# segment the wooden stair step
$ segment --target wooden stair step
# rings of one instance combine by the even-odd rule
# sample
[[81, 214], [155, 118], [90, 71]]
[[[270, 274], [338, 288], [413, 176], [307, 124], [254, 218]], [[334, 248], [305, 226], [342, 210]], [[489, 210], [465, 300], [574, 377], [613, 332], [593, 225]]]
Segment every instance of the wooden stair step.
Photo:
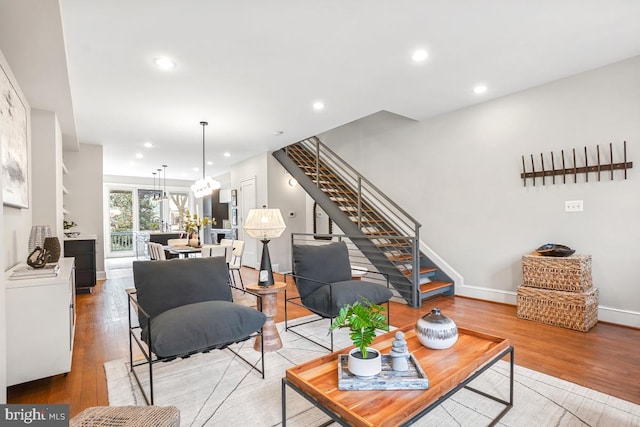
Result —
[[433, 281], [420, 285], [420, 290], [421, 294], [447, 288], [452, 285], [452, 282], [440, 281]]
[[[357, 212], [358, 210], [359, 209], [355, 206], [339, 206], [339, 207], [342, 211], [346, 213], [351, 212]], [[362, 207], [361, 212], [366, 213], [370, 213], [374, 211], [370, 209], [366, 209], [363, 208]]]
[[[420, 275], [432, 273], [438, 270], [436, 269], [438, 268], [428, 267], [420, 267], [419, 274]], [[408, 277], [412, 277], [412, 270], [408, 269], [410, 270], [407, 270], [403, 271], [403, 274]]]
[[414, 255], [410, 254], [404, 254], [400, 255], [387, 255], [387, 258], [392, 262], [408, 261], [412, 259]]
[[364, 234], [368, 236], [391, 235], [395, 235], [395, 231], [391, 230], [381, 230], [379, 231], [363, 231]]
[[399, 242], [395, 242], [379, 243], [381, 242], [376, 243], [376, 247], [381, 248], [379, 249], [388, 248], [392, 248], [396, 249], [401, 248], [405, 248], [410, 249], [410, 245], [404, 242], [397, 241]]
[[[384, 220], [380, 219], [372, 219], [366, 218], [362, 218], [359, 220], [363, 223], [384, 223]], [[349, 217], [352, 222], [357, 223], [358, 221], [358, 217], [355, 217], [351, 216]]]

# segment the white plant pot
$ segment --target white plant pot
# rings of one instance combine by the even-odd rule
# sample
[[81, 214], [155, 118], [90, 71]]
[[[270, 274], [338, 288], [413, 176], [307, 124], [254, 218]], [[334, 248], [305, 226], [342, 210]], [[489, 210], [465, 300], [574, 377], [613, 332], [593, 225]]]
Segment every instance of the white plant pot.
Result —
[[367, 348], [368, 352], [373, 352], [377, 355], [374, 357], [369, 357], [366, 359], [362, 359], [353, 355], [355, 353], [359, 353], [359, 348], [354, 348], [349, 352], [348, 359], [348, 369], [350, 373], [359, 377], [371, 377], [379, 374], [382, 369], [382, 358], [380, 352], [373, 348]]

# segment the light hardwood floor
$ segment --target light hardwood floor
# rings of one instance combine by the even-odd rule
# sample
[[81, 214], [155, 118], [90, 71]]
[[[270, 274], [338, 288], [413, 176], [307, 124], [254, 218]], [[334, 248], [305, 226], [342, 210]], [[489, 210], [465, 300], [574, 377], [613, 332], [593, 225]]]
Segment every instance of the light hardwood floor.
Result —
[[[412, 323], [436, 306], [461, 326], [508, 338], [515, 347], [515, 361], [519, 365], [549, 374], [635, 403], [640, 405], [640, 353], [638, 349], [640, 330], [602, 323], [598, 323], [588, 334], [534, 322], [517, 319], [515, 306], [457, 297], [441, 297], [425, 302], [421, 309], [413, 309], [402, 304], [392, 303], [390, 320], [393, 325]], [[71, 417], [87, 407], [108, 404], [106, 381], [103, 366], [104, 362], [128, 356], [127, 301], [124, 290], [133, 286], [132, 278], [127, 274], [130, 270], [111, 270], [110, 279], [98, 284], [93, 294], [79, 294], [77, 298], [77, 319], [72, 371], [67, 375], [60, 375], [14, 386], [8, 388], [8, 403], [25, 403], [42, 404], [69, 403]], [[255, 282], [257, 275], [254, 270], [243, 267], [242, 272], [245, 283]], [[283, 321], [283, 293], [278, 295], [279, 312], [276, 321]], [[310, 313], [303, 309], [289, 310], [292, 316], [302, 316]], [[294, 286], [289, 283], [288, 292], [295, 292]]]

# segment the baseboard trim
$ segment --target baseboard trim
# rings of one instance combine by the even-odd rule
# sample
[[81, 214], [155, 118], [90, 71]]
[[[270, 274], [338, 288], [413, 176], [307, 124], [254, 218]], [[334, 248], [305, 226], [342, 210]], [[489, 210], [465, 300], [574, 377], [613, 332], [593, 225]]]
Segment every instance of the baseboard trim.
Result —
[[[455, 287], [456, 295], [483, 300], [514, 305], [517, 305], [517, 293], [513, 291], [498, 290], [484, 287], [465, 285], [459, 285]], [[598, 320], [609, 323], [636, 328], [640, 328], [640, 312], [603, 306], [598, 306]]]
[[106, 280], [107, 278], [106, 271], [97, 271], [96, 274], [96, 279], [99, 280]]

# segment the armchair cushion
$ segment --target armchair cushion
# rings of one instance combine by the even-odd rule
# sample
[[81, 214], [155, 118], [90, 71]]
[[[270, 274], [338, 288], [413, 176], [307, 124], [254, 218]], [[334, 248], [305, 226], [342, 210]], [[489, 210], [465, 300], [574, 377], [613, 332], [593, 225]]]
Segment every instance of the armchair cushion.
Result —
[[[322, 286], [302, 299], [303, 304], [312, 311], [324, 317], [335, 316], [343, 305], [352, 304], [356, 301], [362, 300], [363, 298], [375, 304], [381, 304], [387, 302], [393, 295], [391, 291], [386, 287], [382, 285], [359, 280], [346, 280]], [[330, 293], [332, 300], [330, 302]]]
[[[301, 297], [304, 301], [306, 297], [328, 283], [347, 281], [351, 279], [351, 269], [347, 245], [343, 242], [335, 242], [330, 244], [318, 245], [293, 245], [292, 251], [294, 264], [294, 274], [299, 277], [296, 278], [296, 286]], [[304, 278], [311, 278], [315, 280], [308, 280]]]
[[[228, 270], [224, 257], [211, 257], [209, 258], [193, 258], [158, 261], [134, 261], [133, 266], [134, 281], [137, 293], [137, 300], [141, 307], [153, 318], [170, 309], [198, 302], [219, 300], [232, 302], [231, 290], [228, 285]], [[148, 320], [140, 310], [138, 314], [140, 324], [143, 328]]]
[[[247, 337], [261, 328], [265, 322], [266, 318], [264, 314], [252, 308], [226, 301], [204, 301], [173, 308], [152, 319], [151, 325], [152, 351], [159, 357], [169, 357], [188, 354], [207, 348], [222, 348], [229, 344], [247, 339]], [[148, 342], [146, 330], [143, 330], [143, 339]]]

